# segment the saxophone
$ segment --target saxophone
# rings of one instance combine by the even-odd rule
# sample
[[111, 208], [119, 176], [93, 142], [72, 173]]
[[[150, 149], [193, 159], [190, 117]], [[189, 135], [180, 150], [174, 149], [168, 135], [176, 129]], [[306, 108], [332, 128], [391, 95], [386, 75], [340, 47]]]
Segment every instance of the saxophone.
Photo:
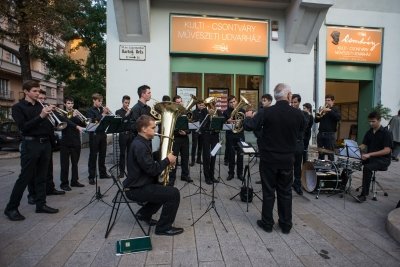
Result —
[[[155, 110], [160, 116], [160, 121], [159, 127], [161, 127], [160, 142], [160, 158], [163, 159], [167, 157], [167, 155], [171, 153], [174, 139], [174, 132], [177, 119], [180, 115], [185, 113], [186, 109], [181, 105], [176, 103], [170, 102], [159, 102], [153, 106]], [[175, 167], [169, 164], [161, 174], [159, 180], [164, 186], [168, 184], [169, 180], [169, 172]]]

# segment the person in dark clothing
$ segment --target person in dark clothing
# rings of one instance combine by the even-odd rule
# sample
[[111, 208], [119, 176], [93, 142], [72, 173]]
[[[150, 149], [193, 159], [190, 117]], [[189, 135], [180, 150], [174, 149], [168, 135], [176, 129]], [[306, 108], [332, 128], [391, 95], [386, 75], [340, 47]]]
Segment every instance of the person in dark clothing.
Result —
[[308, 159], [308, 148], [312, 133], [312, 127], [314, 122], [314, 118], [312, 114], [312, 106], [310, 103], [307, 103], [303, 104], [303, 111], [307, 113], [308, 115], [308, 124], [305, 128], [304, 139], [304, 145], [303, 162], [306, 162]]
[[133, 133], [133, 138], [134, 138], [138, 135], [136, 128], [136, 120], [142, 115], [151, 115], [151, 107], [146, 104], [151, 98], [151, 90], [149, 86], [147, 85], [143, 85], [139, 87], [137, 91], [139, 99], [138, 101], [133, 107], [131, 111], [130, 120], [131, 129]]
[[[302, 161], [304, 150], [304, 137], [305, 133], [304, 132], [306, 128], [304, 127], [303, 131], [299, 132], [299, 135], [297, 139], [296, 146], [294, 165], [293, 167], [294, 169], [294, 175], [293, 188], [295, 192], [299, 195], [303, 195], [303, 192], [301, 188], [301, 177]], [[301, 96], [298, 94], [293, 94], [292, 96], [291, 105], [292, 107], [300, 110]], [[304, 118], [304, 125], [307, 126], [309, 118], [308, 114], [304, 111], [302, 111]]]
[[51, 105], [42, 106], [38, 101], [40, 86], [38, 81], [28, 80], [23, 83], [22, 89], [25, 95], [24, 99], [22, 99], [12, 107], [12, 115], [22, 135], [21, 150], [21, 172], [15, 183], [8, 203], [5, 209], [4, 213], [10, 220], [14, 221], [25, 220], [24, 216], [20, 214], [18, 208], [26, 187], [31, 180], [34, 180], [36, 195], [36, 213], [57, 213], [58, 209], [52, 208], [46, 205], [46, 178], [51, 155], [51, 151], [50, 136], [54, 134], [54, 127], [48, 118], [55, 106]]
[[[239, 132], [235, 133], [231, 130], [225, 130], [226, 138], [226, 149], [228, 150], [228, 154], [229, 168], [227, 180], [231, 180], [234, 178], [235, 170], [235, 166], [236, 164], [237, 177], [239, 180], [243, 180], [243, 155], [240, 150], [238, 142], [245, 141], [244, 131]], [[224, 118], [227, 123], [232, 124], [235, 122], [235, 118], [232, 118], [232, 113], [238, 104], [236, 100], [235, 96], [228, 96], [228, 107], [223, 113]], [[239, 112], [245, 113], [244, 109], [240, 109]], [[237, 160], [235, 160], [235, 154]]]
[[[194, 166], [195, 162], [199, 164], [203, 163], [202, 162], [201, 158], [202, 150], [202, 135], [197, 130], [192, 130], [192, 136], [191, 157], [191, 161], [190, 166]], [[207, 113], [203, 101], [199, 101], [197, 104], [197, 108], [193, 111], [193, 122], [202, 122], [205, 117]], [[196, 151], [197, 153], [197, 161], [196, 158]]]
[[[337, 125], [341, 118], [340, 110], [334, 106], [334, 95], [326, 95], [325, 100], [325, 106], [319, 109], [319, 111], [315, 117], [315, 122], [319, 123], [319, 131], [317, 135], [317, 147], [322, 148], [333, 151], [335, 144], [335, 134], [337, 130]], [[328, 154], [328, 158], [330, 161], [334, 161], [334, 154]], [[319, 159], [324, 159], [325, 153], [319, 153]]]
[[[273, 99], [271, 94], [264, 94], [263, 96], [262, 94], [260, 105], [257, 112], [259, 112], [266, 108], [270, 107], [272, 104]], [[261, 138], [262, 130], [263, 129], [256, 131], [254, 131], [255, 138], [256, 136], [257, 140], [257, 144], [259, 147], [259, 138]]]
[[373, 171], [388, 167], [391, 162], [391, 153], [393, 145], [391, 133], [381, 125], [381, 115], [377, 112], [371, 112], [368, 116], [368, 120], [371, 128], [367, 132], [364, 137], [362, 144], [360, 146], [361, 150], [366, 150], [366, 153], [362, 153], [363, 167], [362, 187], [362, 191], [358, 198], [361, 202], [366, 201], [366, 197], [369, 193], [370, 185]]
[[257, 221], [258, 226], [270, 233], [274, 224], [273, 214], [273, 210], [275, 199], [275, 190], [277, 194], [279, 225], [283, 233], [288, 234], [292, 227], [292, 190], [294, 154], [299, 133], [304, 129], [304, 117], [301, 111], [290, 106], [289, 103], [291, 99], [291, 90], [288, 85], [281, 83], [274, 88], [274, 96], [276, 100], [276, 104], [253, 115], [252, 111], [246, 112], [246, 118], [244, 122], [245, 130], [252, 131], [257, 130], [262, 128], [262, 136], [259, 149], [260, 155], [260, 174], [262, 182], [263, 201], [262, 208], [262, 219]]
[[[73, 98], [69, 97], [65, 97], [64, 101], [65, 109], [68, 113], [70, 117], [67, 121], [67, 127], [62, 130], [62, 136], [60, 144], [60, 160], [61, 166], [60, 177], [61, 181], [60, 188], [66, 191], [71, 191], [71, 188], [72, 187], [84, 187], [84, 185], [79, 182], [78, 171], [78, 162], [80, 157], [81, 147], [81, 134], [85, 128], [85, 123], [79, 115], [77, 110], [74, 110], [74, 102]], [[70, 183], [71, 187], [70, 188], [68, 180], [69, 174], [69, 161], [71, 161], [71, 181]]]
[[[112, 177], [107, 174], [105, 163], [107, 144], [107, 134], [104, 132], [89, 132], [89, 159], [88, 163], [89, 179], [89, 184], [94, 185], [96, 181], [94, 181], [96, 174], [96, 162], [98, 157], [98, 166], [100, 177], [100, 179], [107, 179]], [[106, 107], [102, 107], [103, 97], [101, 94], [96, 93], [92, 95], [93, 106], [87, 112], [87, 117], [94, 123], [99, 123], [103, 117], [110, 114], [110, 110]]]
[[162, 98], [163, 103], [164, 102], [167, 101], [171, 101], [171, 100], [170, 96], [166, 95], [165, 94]]
[[130, 124], [129, 118], [131, 111], [129, 107], [130, 103], [130, 98], [128, 95], [124, 95], [122, 99], [122, 108], [116, 111], [116, 115], [122, 118], [122, 129], [123, 131], [119, 133], [119, 146], [120, 150], [119, 159], [119, 170], [120, 170], [118, 179], [119, 178], [123, 178], [125, 173], [126, 155], [129, 151], [129, 148], [132, 141], [133, 135]]
[[[158, 183], [158, 177], [167, 166], [176, 162], [176, 157], [171, 153], [164, 159], [160, 161], [154, 161], [152, 155], [152, 145], [151, 140], [154, 138], [156, 125], [153, 117], [145, 115], [141, 115], [136, 121], [138, 135], [133, 141], [130, 149], [128, 153], [127, 178], [122, 182], [126, 191], [126, 195], [130, 200], [147, 203], [137, 212], [138, 219], [146, 222], [151, 225], [156, 225], [155, 234], [160, 235], [175, 235], [183, 233], [183, 229], [171, 226], [175, 220], [180, 201], [180, 194], [177, 188], [170, 186], [164, 186]], [[158, 222], [150, 217], [163, 207]]]
[[[188, 135], [190, 134], [189, 128], [185, 130], [174, 130], [174, 140], [172, 148], [173, 153], [177, 158], [180, 154], [181, 160], [181, 181], [192, 182], [194, 181], [190, 178], [189, 167], [189, 139]], [[173, 168], [169, 175], [169, 185], [172, 186], [174, 185], [176, 178], [176, 168]], [[178, 95], [173, 97], [173, 102], [182, 105], [182, 98]]]

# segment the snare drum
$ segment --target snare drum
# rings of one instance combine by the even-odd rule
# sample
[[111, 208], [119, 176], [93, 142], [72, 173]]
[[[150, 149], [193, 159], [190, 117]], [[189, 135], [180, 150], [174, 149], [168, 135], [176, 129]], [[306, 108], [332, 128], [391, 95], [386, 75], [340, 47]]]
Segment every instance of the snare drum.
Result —
[[362, 161], [354, 159], [346, 158], [339, 157], [338, 159], [337, 157], [336, 165], [338, 168], [350, 170], [355, 171], [361, 171], [362, 169]]
[[316, 160], [312, 161], [308, 161], [303, 164], [301, 180], [302, 186], [307, 192], [313, 192], [316, 190], [320, 191], [321, 190], [334, 190], [340, 187], [340, 183], [338, 170], [334, 162], [323, 160]]

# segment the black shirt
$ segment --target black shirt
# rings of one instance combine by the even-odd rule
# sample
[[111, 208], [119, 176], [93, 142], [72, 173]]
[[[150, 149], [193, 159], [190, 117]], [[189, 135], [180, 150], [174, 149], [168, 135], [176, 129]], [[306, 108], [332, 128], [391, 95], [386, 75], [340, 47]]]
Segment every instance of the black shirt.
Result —
[[197, 108], [193, 111], [193, 119], [191, 120], [196, 121], [200, 121], [200, 122], [204, 120], [204, 119], [207, 114], [207, 109], [205, 108], [201, 109], [201, 110]]
[[315, 117], [315, 122], [318, 123], [319, 121], [319, 132], [336, 132], [337, 130], [337, 124], [341, 119], [341, 115], [339, 110], [336, 106], [332, 106], [334, 107], [331, 107], [331, 111], [327, 112], [322, 118], [319, 118]]
[[311, 137], [311, 132], [314, 120], [313, 116], [311, 114], [307, 114], [309, 119], [308, 118], [308, 123], [305, 128], [304, 139], [305, 141], [309, 141]]
[[128, 172], [127, 177], [123, 182], [124, 187], [128, 187], [133, 188], [141, 187], [148, 184], [153, 184], [157, 183], [158, 177], [162, 172], [169, 164], [168, 157], [159, 162], [153, 160], [152, 153], [152, 149], [151, 140], [146, 140], [143, 136], [139, 135], [133, 140], [128, 155], [128, 163], [127, 168]]
[[[381, 126], [378, 130], [374, 133], [372, 128], [368, 130], [364, 137], [363, 142], [363, 144], [367, 146], [367, 153], [379, 151], [385, 148], [386, 147], [392, 148], [393, 146], [392, 140], [392, 136], [388, 130]], [[380, 156], [386, 158], [390, 160], [391, 156], [391, 153], [389, 153], [386, 155]]]
[[120, 117], [122, 118], [122, 130], [125, 131], [131, 131], [130, 120], [129, 115], [130, 117], [130, 113], [127, 115], [128, 110], [127, 112], [124, 108], [120, 108], [122, 109], [117, 110], [115, 114]]
[[147, 115], [151, 116], [150, 110], [152, 109], [147, 105], [143, 103], [139, 100], [133, 107], [131, 111], [130, 118], [130, 126], [135, 136], [138, 134], [136, 128], [136, 120], [142, 115]]
[[60, 144], [64, 146], [79, 146], [81, 145], [80, 136], [80, 131], [76, 128], [78, 125], [82, 127], [85, 127], [85, 123], [81, 121], [78, 117], [73, 117], [65, 121], [68, 123], [66, 128], [62, 130], [62, 136]]
[[[225, 122], [231, 118], [231, 115], [234, 109], [230, 107], [228, 107], [223, 113], [224, 119], [225, 117]], [[226, 135], [234, 135], [240, 137], [244, 136], [244, 132], [242, 131], [238, 133], [233, 133], [233, 131], [231, 130], [226, 130]], [[239, 112], [245, 113], [245, 112], [242, 108]], [[232, 126], [234, 125], [233, 123]], [[233, 119], [235, 119], [234, 117]]]
[[[103, 107], [99, 107], [99, 108], [92, 106], [87, 112], [87, 118], [91, 119], [91, 122], [94, 123], [99, 123], [102, 119], [103, 117], [102, 112], [103, 114]], [[95, 133], [98, 134], [98, 132]], [[92, 133], [91, 131], [90, 133]]]
[[34, 105], [24, 99], [21, 99], [20, 101], [12, 106], [12, 116], [18, 127], [20, 131], [23, 136], [42, 137], [46, 137], [51, 138], [54, 134], [54, 128], [46, 116], [44, 119], [39, 116], [43, 108], [41, 104], [36, 101]]
[[290, 106], [288, 101], [280, 100], [273, 106], [266, 108], [259, 112], [252, 118], [246, 118], [244, 121], [244, 126], [245, 130], [252, 131], [262, 129], [262, 136], [258, 139], [260, 155], [262, 160], [270, 164], [272, 167], [280, 169], [289, 169], [293, 168], [294, 158], [294, 154], [299, 133], [299, 132], [304, 130], [304, 117], [301, 111]]

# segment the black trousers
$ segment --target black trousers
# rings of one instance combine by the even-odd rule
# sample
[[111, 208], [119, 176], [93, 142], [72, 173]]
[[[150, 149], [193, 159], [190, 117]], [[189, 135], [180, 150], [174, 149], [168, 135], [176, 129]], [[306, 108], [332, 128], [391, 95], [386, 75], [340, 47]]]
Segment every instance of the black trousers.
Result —
[[304, 140], [303, 144], [304, 142], [303, 157], [303, 162], [309, 161], [308, 160], [308, 152], [309, 142], [311, 137], [305, 139]]
[[294, 174], [293, 172], [294, 176], [293, 186], [297, 188], [301, 188], [301, 174], [303, 159], [303, 154], [304, 150], [303, 147], [304, 145], [303, 140], [296, 142], [296, 148], [294, 160], [294, 168], [293, 166]]
[[80, 157], [81, 147], [79, 146], [73, 146], [61, 145], [60, 148], [60, 153], [61, 173], [60, 171], [61, 186], [66, 186], [70, 183], [68, 183], [69, 171], [69, 163], [71, 160], [71, 184], [77, 183], [79, 179], [78, 174], [78, 162]]
[[172, 225], [175, 220], [177, 212], [180, 202], [180, 193], [178, 189], [174, 187], [160, 185], [158, 184], [151, 184], [138, 188], [134, 188], [126, 192], [126, 196], [130, 199], [134, 201], [147, 202], [138, 212], [145, 218], [149, 219], [162, 207], [162, 211], [155, 230], [160, 231], [168, 230]]
[[8, 203], [6, 209], [10, 210], [18, 208], [24, 192], [29, 182], [33, 181], [36, 195], [36, 203], [37, 207], [43, 206], [46, 202], [46, 183], [48, 168], [51, 156], [51, 146], [50, 142], [41, 143], [35, 140], [31, 141], [27, 141], [23, 140], [21, 144], [21, 172], [15, 183]]
[[211, 151], [218, 142], [219, 140], [219, 133], [214, 133], [206, 132], [202, 134], [203, 136], [203, 168], [205, 179], [206, 181], [216, 177], [214, 177], [214, 174], [215, 168], [216, 156], [212, 157], [210, 153]]
[[[173, 153], [177, 158], [180, 154], [181, 162], [181, 178], [186, 178], [190, 176], [189, 169], [189, 137], [187, 136], [179, 136], [175, 137], [172, 150], [173, 150]], [[177, 165], [176, 167], [172, 169], [169, 175], [169, 179], [170, 183], [174, 183], [176, 179]]]
[[[244, 134], [243, 136], [231, 134], [227, 134], [226, 137], [226, 150], [228, 155], [229, 169], [228, 173], [230, 176], [234, 176], [235, 172], [235, 165], [237, 170], [237, 176], [242, 178], [243, 174], [243, 156], [237, 142], [244, 141]], [[235, 158], [236, 155], [236, 160]]]
[[[53, 173], [53, 156], [51, 151], [50, 157], [50, 161], [47, 168], [46, 185], [46, 193], [49, 193], [55, 190], [54, 178]], [[29, 197], [36, 199], [36, 191], [35, 180], [36, 178], [35, 177], [29, 181], [28, 184], [28, 189]]]
[[119, 133], [119, 146], [120, 150], [119, 161], [119, 165], [120, 173], [125, 173], [126, 158], [128, 158], [126, 156], [129, 152], [130, 145], [133, 139], [133, 136], [131, 132], [123, 132]]
[[[319, 148], [323, 148], [334, 151], [335, 141], [335, 132], [319, 132], [317, 135], [317, 147]], [[334, 161], [334, 154], [328, 154], [328, 158], [330, 161]], [[325, 154], [320, 152], [318, 158], [322, 160], [324, 159]]]
[[373, 171], [388, 167], [390, 164], [390, 159], [382, 157], [373, 157], [368, 159], [368, 160], [363, 162], [363, 168], [362, 189], [362, 195], [366, 196], [370, 193], [369, 192], [371, 181]]
[[274, 226], [273, 211], [275, 200], [275, 190], [277, 195], [277, 203], [280, 228], [291, 229], [292, 225], [292, 189], [291, 191], [293, 173], [293, 169], [279, 169], [275, 168], [265, 161], [262, 158], [259, 166], [262, 185], [263, 198], [262, 211], [262, 220], [266, 226]]
[[197, 131], [192, 131], [192, 137], [191, 156], [191, 161], [194, 162], [196, 161], [196, 151], [197, 153], [197, 161], [201, 161], [202, 145], [202, 135], [196, 132]]
[[94, 179], [96, 175], [96, 162], [98, 159], [98, 165], [100, 177], [104, 176], [107, 174], [106, 169], [105, 162], [107, 143], [107, 135], [104, 133], [90, 133], [89, 138], [89, 148], [90, 148], [88, 165], [89, 175], [89, 179]]

